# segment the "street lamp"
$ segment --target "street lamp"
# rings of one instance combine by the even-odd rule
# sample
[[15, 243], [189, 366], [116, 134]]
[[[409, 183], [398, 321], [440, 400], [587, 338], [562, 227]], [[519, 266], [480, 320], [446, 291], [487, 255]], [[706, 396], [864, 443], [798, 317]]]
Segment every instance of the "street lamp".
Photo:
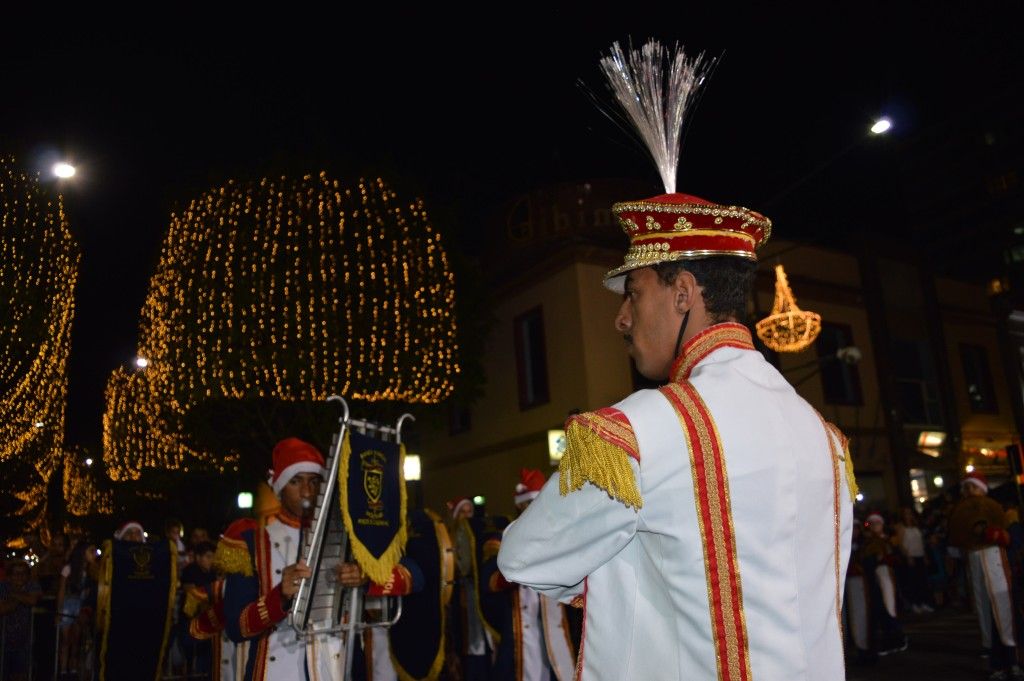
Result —
[[419, 455], [409, 455], [407, 454], [404, 459], [403, 473], [406, 481], [419, 481], [421, 478], [421, 463]]
[[875, 121], [870, 130], [872, 134], [879, 135], [884, 134], [890, 130], [892, 126], [892, 121], [886, 117], [882, 117]]
[[52, 167], [52, 171], [55, 176], [62, 179], [68, 179], [72, 177], [76, 174], [76, 168], [70, 164], [65, 162], [58, 162]]
[[91, 458], [86, 458], [85, 461], [85, 465], [87, 466], [91, 466], [93, 463], [93, 459]]
[[135, 362], [136, 366], [141, 369], [148, 368], [149, 362], [146, 358], [142, 357], [136, 357]]

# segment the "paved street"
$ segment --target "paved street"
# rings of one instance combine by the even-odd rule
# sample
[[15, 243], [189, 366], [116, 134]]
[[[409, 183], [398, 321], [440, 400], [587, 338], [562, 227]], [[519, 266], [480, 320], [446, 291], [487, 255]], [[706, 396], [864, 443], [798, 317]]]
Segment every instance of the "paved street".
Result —
[[876, 664], [866, 667], [850, 666], [847, 677], [849, 681], [967, 681], [986, 678], [988, 671], [987, 661], [979, 656], [980, 640], [975, 615], [958, 609], [929, 615], [912, 615], [904, 622], [909, 641], [908, 651], [879, 658]]

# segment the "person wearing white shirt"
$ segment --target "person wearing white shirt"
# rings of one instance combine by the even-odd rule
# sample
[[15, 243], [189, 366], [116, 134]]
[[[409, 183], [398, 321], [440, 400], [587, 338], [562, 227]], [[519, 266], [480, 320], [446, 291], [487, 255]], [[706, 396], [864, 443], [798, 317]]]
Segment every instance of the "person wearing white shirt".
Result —
[[613, 406], [572, 416], [567, 423], [567, 448], [558, 470], [531, 505], [505, 532], [497, 563], [505, 578], [565, 603], [584, 604], [584, 632], [577, 663], [577, 679], [737, 680], [772, 679], [833, 681], [845, 677], [841, 623], [842, 595], [849, 553], [854, 483], [845, 438], [807, 403], [753, 345], [749, 330], [736, 321], [744, 317], [756, 266], [755, 249], [767, 240], [772, 223], [757, 212], [674, 193], [612, 207], [631, 242], [624, 265], [608, 273], [604, 283], [624, 297], [614, 324], [642, 376], [667, 383], [660, 389], [640, 390]]

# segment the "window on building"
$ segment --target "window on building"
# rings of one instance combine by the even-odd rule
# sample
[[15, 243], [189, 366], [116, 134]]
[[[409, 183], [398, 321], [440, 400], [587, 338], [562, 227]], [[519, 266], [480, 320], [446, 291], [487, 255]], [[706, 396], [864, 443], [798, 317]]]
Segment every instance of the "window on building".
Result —
[[969, 344], [960, 344], [960, 353], [971, 411], [975, 413], [994, 413], [998, 412], [990, 369], [987, 354], [983, 347]]
[[821, 361], [821, 377], [825, 401], [828, 404], [859, 406], [863, 404], [863, 398], [858, 365], [847, 363], [835, 358], [837, 350], [854, 345], [851, 328], [846, 325], [824, 322], [815, 344], [818, 357]]
[[542, 308], [539, 306], [514, 318], [514, 334], [517, 368], [519, 399], [520, 409], [526, 409], [546, 403], [550, 400]]
[[896, 391], [896, 396], [905, 423], [909, 425], [943, 425], [944, 421], [938, 392], [936, 370], [929, 346], [925, 341], [894, 339], [892, 345], [892, 369]]

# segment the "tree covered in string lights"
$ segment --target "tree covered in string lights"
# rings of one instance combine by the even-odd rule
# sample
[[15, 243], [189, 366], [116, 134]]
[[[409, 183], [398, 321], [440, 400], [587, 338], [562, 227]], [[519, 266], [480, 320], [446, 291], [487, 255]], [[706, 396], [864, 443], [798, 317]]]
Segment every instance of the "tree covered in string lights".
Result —
[[12, 156], [0, 157], [0, 465], [15, 471], [15, 463], [30, 463], [36, 476], [6, 476], [5, 493], [15, 493], [19, 500], [40, 490], [61, 462], [67, 389], [66, 376], [79, 256], [78, 248], [71, 234], [61, 198], [42, 186], [37, 175], [20, 168]]
[[101, 473], [102, 463], [90, 457], [87, 451], [77, 447], [65, 452], [63, 464], [63, 495], [67, 512], [74, 516], [108, 515], [113, 513], [113, 496], [109, 486], [109, 481]]
[[142, 313], [138, 354], [149, 362], [145, 370], [116, 370], [108, 382], [104, 434], [105, 459], [112, 479], [137, 479], [144, 469], [221, 472], [249, 459], [262, 467], [275, 439], [295, 433], [325, 444], [324, 424], [330, 422], [322, 403], [330, 394], [340, 394], [368, 411], [383, 414], [398, 404], [434, 404], [449, 396], [458, 375], [454, 279], [440, 234], [432, 227], [421, 200], [403, 201], [379, 178], [348, 189], [323, 173], [298, 179], [278, 178], [235, 183], [207, 192], [173, 215]]

